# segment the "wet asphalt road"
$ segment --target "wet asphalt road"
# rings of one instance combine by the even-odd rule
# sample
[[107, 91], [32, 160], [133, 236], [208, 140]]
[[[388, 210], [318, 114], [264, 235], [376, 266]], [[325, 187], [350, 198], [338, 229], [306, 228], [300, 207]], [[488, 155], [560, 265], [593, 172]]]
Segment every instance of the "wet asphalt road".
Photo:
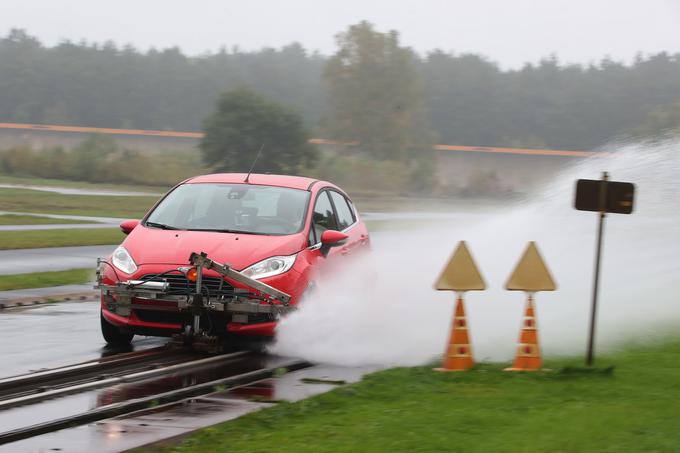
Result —
[[27, 212], [15, 211], [0, 211], [0, 215], [15, 215], [26, 216], [43, 217], [57, 219], [65, 219], [72, 220], [74, 224], [80, 221], [88, 221], [111, 224], [117, 226], [123, 219], [111, 217], [87, 216], [57, 214]]
[[[0, 329], [3, 341], [0, 341], [0, 355], [3, 359], [0, 378], [24, 373], [43, 368], [50, 368], [93, 359], [115, 352], [106, 348], [100, 333], [99, 318], [99, 301], [74, 302], [51, 304], [22, 309], [13, 309], [0, 312]], [[138, 337], [133, 342], [134, 349], [144, 349], [164, 344], [165, 339]]]
[[[115, 228], [119, 225], [122, 219], [106, 217], [79, 216], [52, 214], [43, 214], [7, 211], [0, 211], [0, 215], [14, 215], [40, 217], [45, 217], [55, 219], [64, 219], [73, 221], [69, 224], [60, 223], [48, 224], [7, 225], [0, 225], [0, 231], [15, 231], [38, 230], [61, 229], [71, 229], [75, 228], [82, 229]], [[80, 221], [96, 222], [98, 223], [80, 223]]]
[[89, 229], [112, 228], [118, 226], [111, 224], [79, 224], [47, 224], [25, 225], [0, 225], [0, 231], [19, 231], [42, 230], [65, 229]]
[[0, 251], [0, 275], [27, 273], [31, 272], [52, 271], [80, 268], [96, 268], [96, 257], [108, 257], [116, 247], [115, 245], [107, 245], [103, 246], [71, 247], [62, 247], [35, 249], [6, 250]]
[[104, 223], [53, 223], [55, 224], [33, 225], [0, 225], [0, 231], [23, 231], [46, 230], [70, 230], [75, 228], [88, 230], [100, 228], [114, 228], [119, 225], [115, 225]]
[[[306, 384], [300, 380], [304, 377], [319, 379], [346, 380], [353, 383], [372, 368], [315, 367], [287, 375], [280, 379], [268, 379], [249, 386], [204, 397], [193, 398], [190, 402], [172, 405], [160, 412], [153, 409], [39, 436], [0, 446], [0, 452], [40, 452], [51, 451], [74, 452], [118, 452], [164, 438], [176, 436], [200, 427], [232, 419], [246, 413], [267, 406], [263, 402], [249, 401], [253, 396], [261, 400], [296, 400], [336, 388], [330, 384]], [[0, 356], [4, 359], [0, 377], [16, 375], [43, 368], [61, 366], [97, 358], [115, 352], [105, 348], [99, 332], [99, 304], [95, 302], [69, 302], [0, 312], [0, 327], [5, 341], [0, 342]], [[272, 356], [255, 356], [212, 368], [203, 368], [138, 382], [126, 383], [46, 401], [36, 405], [17, 407], [0, 414], [0, 432], [84, 412], [100, 406], [212, 380], [225, 376], [251, 371], [263, 367], [274, 367], [288, 359]], [[139, 337], [133, 341], [133, 350], [149, 349], [164, 344], [168, 339]]]
[[86, 195], [109, 196], [160, 196], [160, 193], [136, 191], [124, 191], [100, 189], [74, 188], [50, 186], [42, 186], [18, 184], [0, 184], [0, 189], [4, 188], [9, 189], [24, 189], [49, 192], [67, 195]]

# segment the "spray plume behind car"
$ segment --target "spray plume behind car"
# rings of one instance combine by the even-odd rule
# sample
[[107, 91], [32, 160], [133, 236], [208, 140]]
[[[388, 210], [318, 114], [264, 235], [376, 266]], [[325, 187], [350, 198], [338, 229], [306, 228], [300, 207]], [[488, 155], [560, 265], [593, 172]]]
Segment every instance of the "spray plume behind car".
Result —
[[[528, 240], [536, 240], [555, 277], [560, 281], [560, 290], [543, 297], [538, 312], [542, 347], [546, 354], [582, 355], [586, 347], [593, 244], [592, 219], [585, 219], [572, 209], [574, 180], [597, 176], [604, 167], [623, 180], [636, 181], [639, 192], [636, 215], [623, 221], [616, 218], [607, 239], [607, 264], [602, 277], [608, 288], [601, 302], [597, 348], [605, 351], [626, 342], [654, 339], [676, 330], [680, 319], [678, 276], [680, 272], [680, 211], [676, 208], [680, 190], [680, 167], [679, 141], [620, 144], [618, 153], [609, 156], [584, 160], [568, 168], [532, 196], [513, 204], [450, 200], [447, 212], [389, 212], [373, 217], [392, 228], [388, 231], [372, 232], [372, 266], [347, 269], [346, 279], [320, 282], [317, 292], [296, 311], [280, 323], [273, 353], [296, 355], [311, 361], [347, 365], [419, 365], [439, 357], [443, 353], [453, 305], [451, 296], [432, 290], [432, 285], [459, 240], [466, 240], [490, 289], [470, 294], [467, 315], [476, 360], [508, 360], [513, 356], [524, 300], [502, 289]], [[371, 271], [376, 278], [364, 278]]]

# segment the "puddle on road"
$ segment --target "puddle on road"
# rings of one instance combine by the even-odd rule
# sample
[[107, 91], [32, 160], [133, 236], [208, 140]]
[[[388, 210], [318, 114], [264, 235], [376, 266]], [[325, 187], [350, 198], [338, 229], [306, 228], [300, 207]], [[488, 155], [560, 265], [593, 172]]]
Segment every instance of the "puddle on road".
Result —
[[[0, 342], [0, 357], [3, 357], [3, 366], [0, 372], [0, 377], [22, 374], [36, 369], [51, 368], [68, 365], [109, 355], [114, 351], [106, 347], [100, 331], [99, 308], [98, 303], [78, 302], [61, 302], [52, 304], [0, 311], [0, 328], [6, 341]], [[166, 343], [168, 339], [151, 337], [137, 337], [133, 342], [133, 350], [141, 350], [159, 346]]]
[[96, 407], [149, 396], [208, 382], [243, 373], [274, 366], [278, 363], [283, 363], [284, 359], [270, 356], [256, 356], [232, 361], [215, 366], [205, 367], [135, 383], [122, 384], [98, 391], [96, 399]]
[[[49, 451], [56, 448], [66, 451], [87, 451], [112, 452], [125, 450], [185, 433], [194, 429], [233, 419], [281, 400], [294, 401], [312, 396], [339, 387], [324, 383], [306, 384], [303, 379], [356, 382], [365, 374], [376, 370], [376, 367], [350, 368], [334, 366], [316, 366], [290, 373], [274, 378], [265, 379], [249, 385], [138, 412], [134, 414], [101, 421], [88, 425], [35, 437], [0, 447], [0, 452], [19, 451]], [[61, 417], [81, 412], [86, 409], [127, 399], [145, 396], [161, 390], [165, 391], [199, 382], [204, 382], [225, 376], [225, 368], [229, 368], [229, 374], [248, 371], [255, 368], [274, 367], [288, 360], [281, 357], [262, 356], [239, 361], [230, 367], [220, 366], [134, 384], [126, 384], [85, 394], [69, 396], [43, 403], [39, 406], [13, 409], [10, 413], [21, 412], [12, 426], [25, 426], [28, 422], [35, 423], [49, 419], [57, 415]], [[0, 426], [7, 426], [0, 412]]]
[[174, 375], [160, 377], [134, 383], [123, 384], [74, 395], [69, 395], [46, 401], [33, 405], [8, 409], [0, 412], [0, 426], [3, 431], [80, 413], [99, 407], [129, 400], [158, 394], [202, 383], [271, 366], [281, 363], [284, 359], [262, 356], [237, 360], [224, 364], [178, 373]]

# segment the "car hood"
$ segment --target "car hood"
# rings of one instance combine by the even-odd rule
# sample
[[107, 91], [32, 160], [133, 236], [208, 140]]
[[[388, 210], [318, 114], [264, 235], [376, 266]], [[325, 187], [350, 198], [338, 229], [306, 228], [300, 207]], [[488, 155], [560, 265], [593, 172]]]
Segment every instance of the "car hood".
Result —
[[289, 255], [299, 252], [305, 245], [304, 235], [299, 233], [294, 235], [274, 236], [195, 231], [165, 230], [150, 228], [139, 225], [130, 234], [123, 244], [138, 265], [151, 264], [163, 264], [184, 265], [188, 264], [188, 258], [192, 252], [206, 252], [209, 258], [221, 263], [225, 263], [237, 270], [242, 270], [255, 263], [272, 256], [283, 255]]

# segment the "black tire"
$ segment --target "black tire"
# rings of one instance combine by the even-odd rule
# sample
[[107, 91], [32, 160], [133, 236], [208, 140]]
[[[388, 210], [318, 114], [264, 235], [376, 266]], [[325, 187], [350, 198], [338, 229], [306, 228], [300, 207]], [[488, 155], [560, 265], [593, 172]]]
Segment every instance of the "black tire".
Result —
[[102, 335], [106, 342], [111, 345], [122, 346], [129, 345], [131, 341], [135, 334], [129, 333], [124, 333], [117, 327], [111, 324], [104, 318], [103, 314], [100, 313], [100, 319], [101, 329]]

